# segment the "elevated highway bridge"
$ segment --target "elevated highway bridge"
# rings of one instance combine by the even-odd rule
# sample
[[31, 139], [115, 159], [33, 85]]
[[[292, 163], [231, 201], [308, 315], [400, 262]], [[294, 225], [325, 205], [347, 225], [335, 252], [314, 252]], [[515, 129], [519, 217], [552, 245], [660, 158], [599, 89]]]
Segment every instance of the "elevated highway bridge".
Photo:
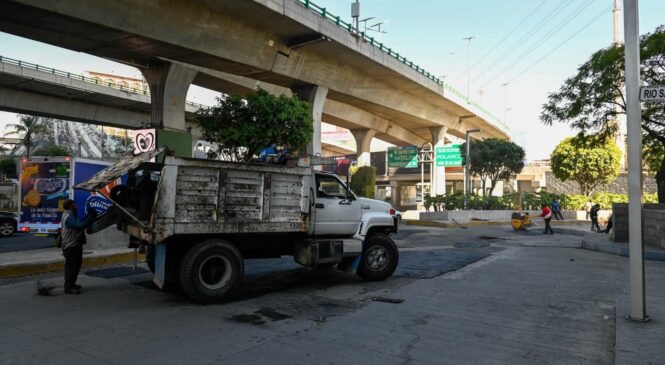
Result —
[[[313, 154], [321, 151], [320, 122], [325, 119], [352, 129], [361, 155], [367, 153], [371, 139], [377, 136], [415, 146], [426, 140], [436, 146], [446, 144], [446, 135], [463, 136], [468, 129], [480, 128], [479, 138], [509, 138], [507, 128], [496, 118], [400, 54], [364, 34], [359, 33], [348, 24], [307, 0], [212, 1], [208, 0], [132, 2], [131, 6], [122, 0], [48, 2], [36, 0], [7, 0], [0, 3], [0, 30], [31, 39], [133, 65], [141, 69], [150, 86], [151, 110], [149, 124], [177, 131], [186, 131], [186, 92], [192, 83], [216, 89], [229, 85], [228, 79], [215, 76], [216, 72], [240, 77], [244, 80], [287, 89], [312, 103], [316, 135], [307, 150]], [[434, 193], [441, 193], [445, 186], [445, 173], [435, 171]]]

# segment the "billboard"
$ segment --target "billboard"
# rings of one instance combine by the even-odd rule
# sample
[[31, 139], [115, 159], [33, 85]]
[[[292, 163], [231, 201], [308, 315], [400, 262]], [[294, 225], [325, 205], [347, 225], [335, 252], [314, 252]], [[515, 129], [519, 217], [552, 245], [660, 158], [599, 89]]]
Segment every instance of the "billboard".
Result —
[[70, 158], [57, 159], [34, 162], [27, 159], [21, 159], [20, 185], [21, 201], [19, 223], [46, 223], [59, 224], [62, 214], [62, 204], [70, 197], [71, 186], [72, 162]]

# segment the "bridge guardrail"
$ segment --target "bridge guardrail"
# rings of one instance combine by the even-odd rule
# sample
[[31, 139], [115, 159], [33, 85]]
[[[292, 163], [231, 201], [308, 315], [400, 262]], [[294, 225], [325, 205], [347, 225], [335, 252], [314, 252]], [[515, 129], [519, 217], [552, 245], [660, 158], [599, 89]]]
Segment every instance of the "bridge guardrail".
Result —
[[354, 35], [362, 37], [366, 41], [372, 46], [376, 47], [381, 51], [386, 53], [390, 56], [441, 86], [445, 89], [483, 113], [509, 132], [510, 128], [501, 120], [479, 104], [469, 98], [461, 92], [424, 69], [388, 47], [381, 42], [376, 41], [373, 37], [368, 36], [365, 32], [355, 32], [352, 24], [340, 19], [341, 18], [328, 12], [326, 8], [316, 4], [309, 0], [296, 0], [296, 2], [302, 6], [350, 33]]
[[[128, 87], [110, 82], [106, 82], [102, 80], [85, 76], [78, 74], [60, 70], [24, 61], [2, 56], [0, 56], [0, 62], [26, 68], [53, 74], [56, 75], [97, 85], [111, 88], [135, 94], [150, 95], [150, 91]], [[188, 101], [187, 104], [201, 108], [206, 107], [205, 105]]]

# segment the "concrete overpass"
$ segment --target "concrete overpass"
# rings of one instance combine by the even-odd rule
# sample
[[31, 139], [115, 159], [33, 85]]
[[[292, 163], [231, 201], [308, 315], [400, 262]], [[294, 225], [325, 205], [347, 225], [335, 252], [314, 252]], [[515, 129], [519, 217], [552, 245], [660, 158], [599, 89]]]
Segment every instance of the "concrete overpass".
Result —
[[[151, 108], [150, 93], [119, 86], [83, 76], [35, 64], [0, 56], [0, 110], [22, 113], [122, 128], [133, 129], [149, 126]], [[186, 102], [187, 127], [195, 126], [191, 123], [195, 111], [202, 106], [196, 103]]]
[[[333, 116], [338, 124], [347, 123], [363, 128], [353, 128], [361, 153], [377, 133], [394, 128], [403, 128], [436, 145], [444, 145], [446, 134], [461, 136], [469, 129], [481, 128], [480, 138], [492, 137], [507, 138], [507, 132], [496, 119], [468, 100], [463, 100], [448, 86], [402, 56], [366, 35], [359, 34], [349, 25], [306, 0], [292, 0], [216, 1], [204, 0], [164, 2], [152, 1], [134, 2], [130, 5], [120, 0], [97, 2], [74, 0], [63, 2], [47, 2], [36, 0], [7, 0], [0, 3], [0, 30], [21, 36], [134, 65], [141, 68], [152, 89], [151, 124], [184, 130], [184, 99], [189, 85], [207, 79], [189, 65], [227, 73], [287, 88], [313, 104], [315, 121], [320, 122], [324, 115], [324, 107], [330, 102], [349, 114]], [[320, 138], [315, 137], [309, 152], [320, 152]], [[439, 193], [440, 182], [435, 182], [435, 192]]]

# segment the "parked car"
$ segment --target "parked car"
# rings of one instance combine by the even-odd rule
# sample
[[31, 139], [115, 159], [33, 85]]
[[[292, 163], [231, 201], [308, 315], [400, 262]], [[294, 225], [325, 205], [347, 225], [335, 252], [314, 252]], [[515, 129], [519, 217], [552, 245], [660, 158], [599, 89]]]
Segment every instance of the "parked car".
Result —
[[0, 212], [0, 237], [7, 237], [11, 236], [16, 232], [18, 221], [16, 215], [12, 213], [8, 212]]

